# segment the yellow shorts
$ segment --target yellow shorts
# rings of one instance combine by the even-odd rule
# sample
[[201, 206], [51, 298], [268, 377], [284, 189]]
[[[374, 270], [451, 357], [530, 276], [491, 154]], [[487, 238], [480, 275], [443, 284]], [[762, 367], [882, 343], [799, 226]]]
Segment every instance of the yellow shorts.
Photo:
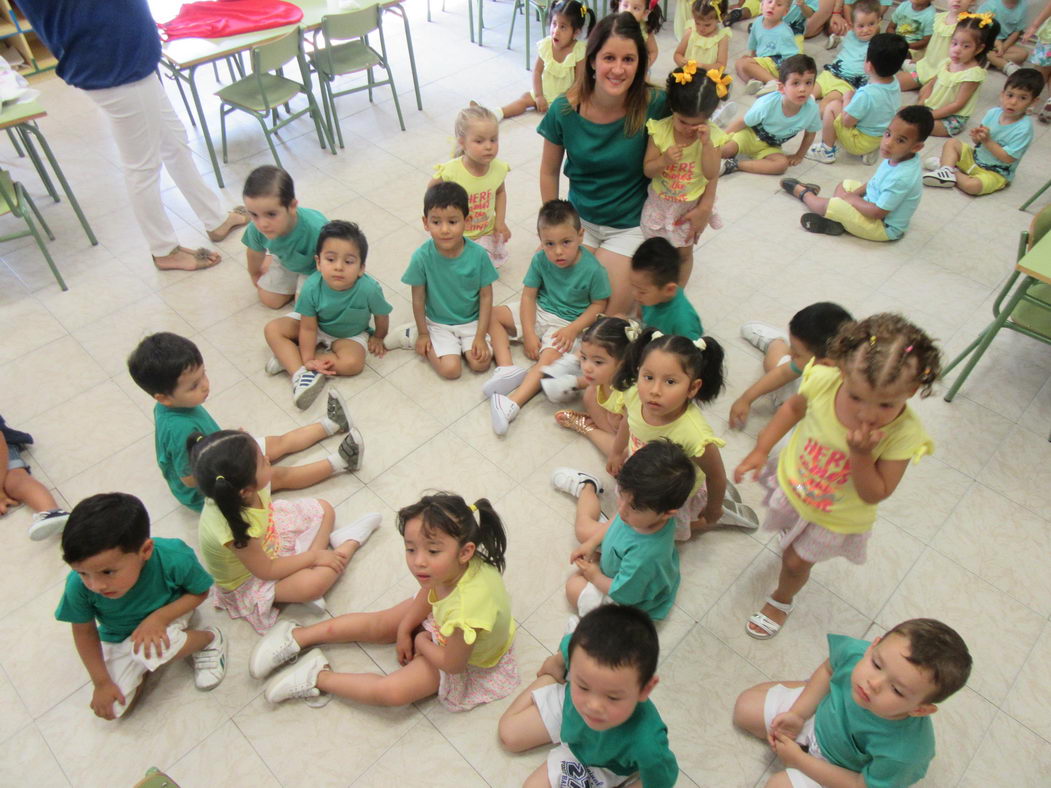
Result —
[[881, 138], [868, 135], [863, 133], [856, 127], [844, 127], [841, 114], [835, 117], [833, 125], [838, 143], [849, 153], [860, 156], [878, 149]]
[[961, 152], [957, 167], [968, 176], [978, 179], [981, 185], [980, 195], [986, 195], [1004, 188], [1010, 183], [1004, 176], [996, 172], [983, 168], [975, 162], [973, 147], [965, 143], [961, 143]]
[[[871, 241], [890, 241], [884, 223], [880, 220], [865, 217], [854, 207], [841, 198], [833, 197], [829, 201], [825, 214], [826, 218], [839, 222], [852, 235]], [[855, 190], [862, 186], [860, 182], [849, 180], [842, 182], [843, 188], [849, 191]]]
[[747, 127], [730, 135], [730, 140], [738, 144], [738, 155], [743, 154], [753, 159], [760, 160], [774, 154], [783, 154], [781, 147], [772, 146], [761, 140], [751, 128]]
[[755, 57], [754, 59], [757, 65], [758, 65], [771, 74], [773, 79], [780, 79], [780, 74], [779, 67], [771, 57]]
[[800, 54], [804, 53], [804, 34], [798, 34], [794, 36]]
[[843, 97], [856, 89], [851, 84], [827, 70], [822, 70], [817, 78], [816, 83], [821, 89], [822, 93], [822, 97], [826, 97], [829, 93], [834, 91], [839, 92]]
[[757, 17], [760, 15], [761, 5], [760, 0], [744, 0], [741, 7], [749, 12], [751, 17]]

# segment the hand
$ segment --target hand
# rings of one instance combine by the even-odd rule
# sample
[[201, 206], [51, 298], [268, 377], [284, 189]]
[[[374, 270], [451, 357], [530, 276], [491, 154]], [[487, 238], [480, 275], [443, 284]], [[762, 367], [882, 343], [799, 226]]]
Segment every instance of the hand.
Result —
[[854, 453], [863, 454], [869, 454], [884, 437], [884, 431], [877, 429], [872, 431], [865, 423], [862, 426], [854, 430], [848, 430], [846, 438], [849, 449]]
[[471, 358], [480, 363], [485, 363], [489, 361], [492, 355], [485, 337], [485, 335], [477, 335], [473, 341], [469, 353]]
[[332, 569], [338, 574], [342, 574], [346, 567], [348, 562], [347, 557], [341, 553], [327, 549], [320, 549], [315, 551], [312, 567], [326, 567]]
[[789, 166], [795, 166], [799, 165], [802, 161], [805, 155], [805, 151], [797, 151], [797, 152], [787, 157]]
[[370, 335], [367, 342], [369, 352], [378, 357], [383, 357], [387, 351], [385, 347], [383, 338], [378, 337], [374, 335]]
[[415, 352], [421, 356], [426, 357], [432, 348], [429, 337], [429, 334], [425, 333], [419, 334], [415, 344]]
[[578, 560], [582, 559], [587, 560], [591, 560], [598, 546], [590, 540], [578, 546], [571, 554], [570, 559], [570, 564], [576, 564]]
[[593, 582], [596, 577], [602, 573], [598, 563], [584, 558], [579, 558], [573, 563], [582, 576], [589, 582]]
[[776, 734], [780, 734], [794, 739], [801, 734], [806, 720], [798, 713], [791, 711], [787, 711], [776, 715], [772, 720], [768, 734], [768, 740], [773, 748]]
[[540, 340], [535, 333], [531, 332], [523, 337], [523, 344], [525, 355], [531, 360], [535, 361], [539, 359], [540, 345]]
[[973, 137], [977, 143], [987, 142], [990, 136], [988, 127], [982, 125], [974, 129]]
[[124, 695], [111, 679], [95, 686], [90, 706], [96, 716], [108, 720], [116, 719], [113, 709], [114, 703], [126, 704], [126, 700]]
[[547, 657], [538, 670], [536, 676], [550, 675], [559, 683], [565, 683], [565, 668], [560, 652]]
[[849, 193], [845, 188], [842, 183], [836, 185], [834, 191], [833, 196], [837, 197], [841, 199], [845, 199]]
[[757, 481], [760, 473], [767, 461], [768, 457], [766, 453], [757, 448], [751, 452], [739, 463], [734, 472], [734, 479], [735, 483], [740, 483], [748, 472], [753, 472], [752, 479]]
[[413, 642], [416, 654], [421, 655], [423, 654], [423, 650], [420, 644], [435, 644], [431, 634], [427, 630], [423, 629], [416, 634]]
[[336, 372], [334, 359], [328, 357], [319, 359], [317, 358], [304, 362], [304, 367], [309, 370], [315, 371], [325, 375], [334, 376]]
[[741, 397], [734, 401], [731, 407], [729, 421], [729, 426], [733, 429], [743, 429], [747, 422], [748, 416], [750, 412], [750, 403], [745, 400]]
[[833, 14], [829, 20], [829, 28], [832, 33], [842, 36], [848, 32], [849, 28], [845, 18], [841, 15]]
[[710, 144], [710, 126], [706, 123], [702, 123], [697, 126], [697, 135], [702, 147]]
[[498, 222], [495, 226], [494, 232], [493, 234], [505, 243], [511, 238], [511, 231], [505, 222]]
[[713, 206], [699, 205], [686, 213], [675, 222], [675, 226], [680, 226], [689, 222], [691, 235], [687, 240], [690, 246], [695, 244], [704, 230], [708, 225], [712, 212]]
[[544, 96], [540, 95], [535, 100], [537, 112], [541, 114], [545, 114], [548, 110], [549, 106], [548, 102]]
[[141, 652], [145, 658], [149, 659], [153, 656], [161, 657], [165, 649], [170, 648], [170, 643], [167, 633], [168, 623], [155, 612], [143, 619], [130, 636], [133, 642], [133, 652], [137, 654]]
[[577, 330], [571, 326], [566, 326], [557, 330], [552, 337], [552, 341], [555, 348], [564, 354], [568, 353], [572, 348], [578, 334]]
[[673, 145], [664, 152], [663, 157], [668, 165], [677, 163], [682, 159], [683, 151], [683, 147], [679, 145]]
[[16, 507], [21, 503], [0, 490], [0, 515], [3, 515], [7, 513], [9, 509]]
[[794, 739], [783, 734], [774, 734], [773, 738], [772, 747], [775, 753], [785, 766], [791, 768], [795, 768], [802, 761], [805, 754], [800, 746]]
[[396, 648], [397, 658], [400, 665], [404, 666], [410, 663], [413, 659], [415, 655], [414, 648], [414, 640], [410, 631], [403, 631], [399, 628], [396, 639]]
[[722, 505], [713, 508], [709, 503], [696, 520], [696, 528], [701, 529], [716, 525], [722, 519], [723, 513]]

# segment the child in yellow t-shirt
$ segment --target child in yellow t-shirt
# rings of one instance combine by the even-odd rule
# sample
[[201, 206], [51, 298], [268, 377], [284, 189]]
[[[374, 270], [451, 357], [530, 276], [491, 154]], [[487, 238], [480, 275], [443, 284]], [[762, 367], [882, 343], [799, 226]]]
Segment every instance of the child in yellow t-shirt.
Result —
[[933, 30], [922, 57], [911, 66], [907, 63], [905, 69], [898, 74], [898, 80], [902, 91], [917, 90], [933, 78], [941, 64], [949, 55], [950, 42], [960, 16], [967, 13], [976, 0], [949, 0], [947, 11], [936, 14], [933, 25]]
[[[763, 529], [781, 532], [782, 564], [778, 587], [745, 625], [748, 636], [766, 641], [776, 635], [793, 609], [793, 599], [806, 583], [814, 563], [840, 556], [858, 564], [865, 563], [867, 542], [876, 516], [877, 504], [894, 493], [910, 462], [932, 452], [933, 443], [907, 401], [918, 392], [927, 397], [940, 371], [940, 352], [927, 334], [897, 314], [878, 314], [861, 321], [843, 323], [826, 354], [837, 366], [820, 366], [811, 361], [804, 370], [799, 393], [789, 398], [759, 435], [755, 448], [737, 467], [734, 477], [739, 483], [749, 471], [766, 486], [768, 511]], [[794, 430], [776, 462], [767, 462], [770, 451], [794, 426]]]
[[988, 14], [962, 14], [950, 41], [949, 57], [942, 62], [933, 78], [923, 86], [919, 94], [919, 103], [932, 109], [935, 120], [933, 136], [951, 137], [962, 131], [977, 104], [979, 89], [986, 76], [986, 55], [995, 41], [1000, 25]]
[[[725, 68], [728, 61], [728, 49], [732, 34], [731, 28], [723, 27], [719, 0], [694, 0], [689, 7], [692, 19], [683, 33], [679, 34], [680, 42], [673, 56], [676, 66], [682, 66], [693, 59], [702, 71], [715, 68]], [[679, 7], [688, 5], [687, 0], [680, 0]]]

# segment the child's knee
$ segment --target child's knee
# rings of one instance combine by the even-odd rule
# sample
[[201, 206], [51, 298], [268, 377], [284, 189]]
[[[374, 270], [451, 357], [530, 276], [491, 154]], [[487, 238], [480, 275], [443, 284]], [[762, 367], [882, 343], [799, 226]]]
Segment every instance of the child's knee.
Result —
[[448, 380], [455, 380], [460, 378], [462, 371], [462, 366], [459, 356], [448, 355], [439, 358], [435, 366], [436, 370], [441, 377]]
[[503, 748], [511, 753], [519, 753], [533, 748], [537, 744], [530, 740], [520, 719], [520, 715], [534, 713], [539, 717], [539, 712], [531, 696], [529, 700], [530, 705], [525, 709], [517, 711], [510, 709], [500, 718], [498, 725], [498, 737]]
[[793, 788], [791, 779], [786, 770], [773, 774], [766, 784], [766, 788]]

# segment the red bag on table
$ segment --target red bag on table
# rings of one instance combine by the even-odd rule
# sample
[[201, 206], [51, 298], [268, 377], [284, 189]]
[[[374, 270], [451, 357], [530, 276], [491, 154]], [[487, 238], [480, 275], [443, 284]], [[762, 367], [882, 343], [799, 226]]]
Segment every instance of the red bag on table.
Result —
[[299, 23], [303, 17], [302, 9], [291, 3], [280, 0], [206, 0], [182, 5], [178, 15], [170, 21], [158, 24], [163, 39], [168, 40], [180, 38], [219, 38]]

